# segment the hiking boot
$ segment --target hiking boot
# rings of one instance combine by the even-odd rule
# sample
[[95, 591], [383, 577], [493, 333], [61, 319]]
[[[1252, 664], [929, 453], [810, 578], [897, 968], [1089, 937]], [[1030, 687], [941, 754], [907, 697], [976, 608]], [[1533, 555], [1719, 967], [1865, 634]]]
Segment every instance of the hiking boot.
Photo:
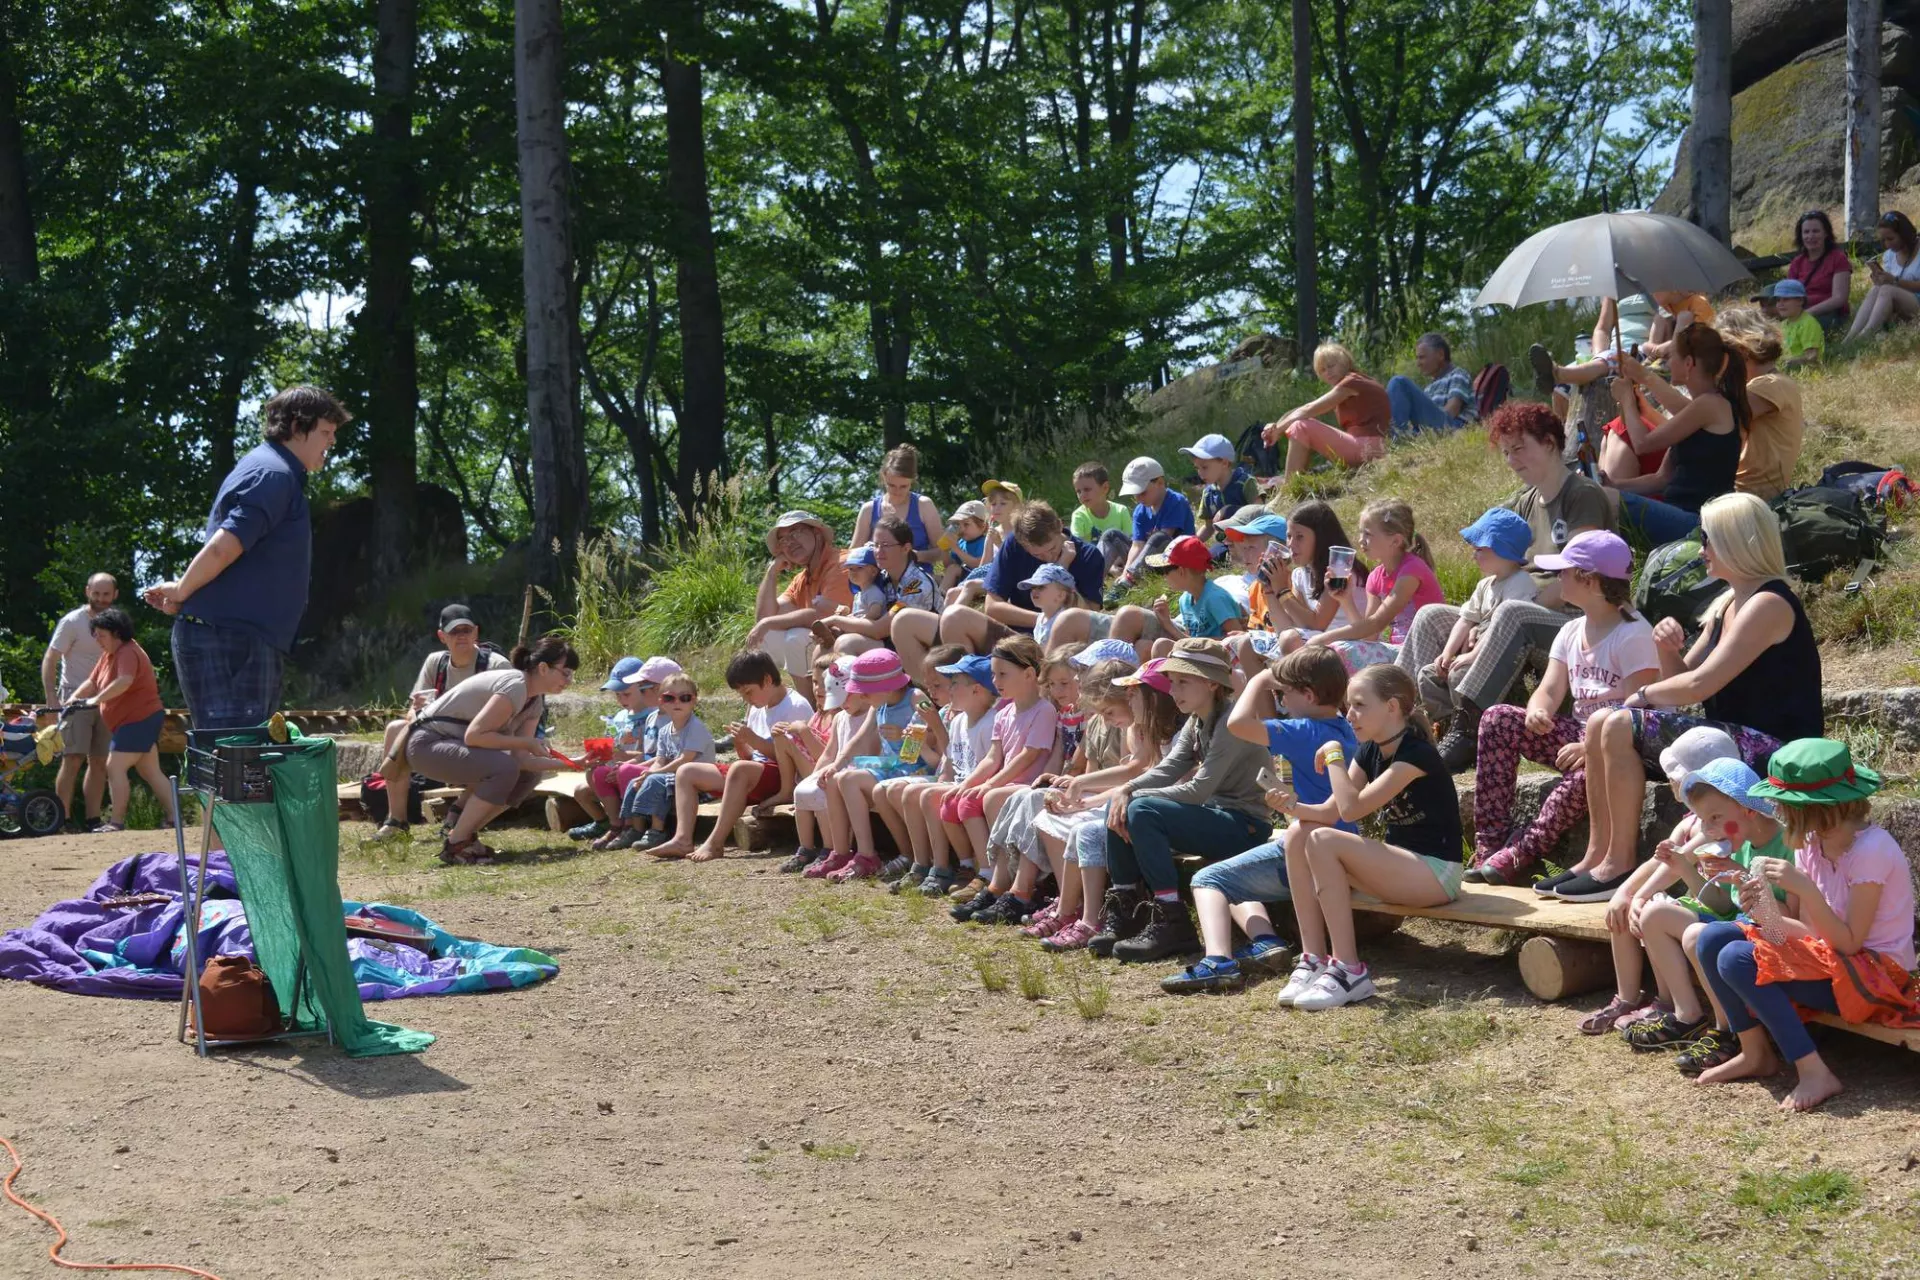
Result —
[[1124, 963], [1152, 962], [1201, 950], [1201, 943], [1184, 902], [1153, 899], [1150, 904], [1144, 926], [1134, 937], [1117, 941], [1112, 952], [1112, 957]]
[[1474, 768], [1477, 752], [1477, 734], [1481, 711], [1469, 704], [1462, 704], [1451, 720], [1447, 732], [1436, 746], [1442, 761], [1451, 773], [1465, 772]]
[[1104, 957], [1112, 955], [1117, 943], [1136, 936], [1144, 925], [1147, 896], [1138, 886], [1122, 889], [1108, 887], [1103, 902], [1100, 930], [1088, 940], [1088, 948], [1093, 954]]

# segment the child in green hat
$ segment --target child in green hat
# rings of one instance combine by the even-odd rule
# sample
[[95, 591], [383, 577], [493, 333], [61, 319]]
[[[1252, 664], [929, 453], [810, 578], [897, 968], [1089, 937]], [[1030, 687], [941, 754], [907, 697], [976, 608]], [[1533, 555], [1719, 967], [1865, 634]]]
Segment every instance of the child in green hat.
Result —
[[1907, 858], [1887, 830], [1870, 822], [1869, 798], [1881, 785], [1877, 773], [1853, 762], [1846, 744], [1826, 739], [1800, 739], [1778, 749], [1769, 760], [1767, 777], [1749, 790], [1778, 804], [1794, 859], [1757, 858], [1739, 894], [1742, 907], [1753, 912], [1774, 886], [1786, 892], [1784, 942], [1766, 942], [1754, 925], [1731, 922], [1707, 924], [1696, 941], [1700, 968], [1739, 1041], [1739, 1053], [1697, 1077], [1703, 1085], [1774, 1075], [1784, 1056], [1799, 1077], [1782, 1110], [1810, 1111], [1843, 1088], [1816, 1050], [1794, 1006], [1840, 1014], [1845, 1019], [1920, 1026], [1920, 998], [1913, 980], [1915, 902]]

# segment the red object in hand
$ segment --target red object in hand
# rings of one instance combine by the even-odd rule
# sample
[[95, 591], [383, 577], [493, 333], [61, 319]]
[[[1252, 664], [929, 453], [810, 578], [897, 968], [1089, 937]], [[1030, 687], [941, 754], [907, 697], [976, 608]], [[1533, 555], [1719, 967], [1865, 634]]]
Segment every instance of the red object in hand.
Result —
[[573, 770], [583, 770], [587, 767], [585, 762], [575, 760], [549, 744], [547, 750], [552, 757], [565, 763]]
[[587, 738], [584, 743], [585, 762], [590, 765], [598, 765], [610, 763], [614, 756], [615, 740], [610, 737], [599, 737], [595, 738]]

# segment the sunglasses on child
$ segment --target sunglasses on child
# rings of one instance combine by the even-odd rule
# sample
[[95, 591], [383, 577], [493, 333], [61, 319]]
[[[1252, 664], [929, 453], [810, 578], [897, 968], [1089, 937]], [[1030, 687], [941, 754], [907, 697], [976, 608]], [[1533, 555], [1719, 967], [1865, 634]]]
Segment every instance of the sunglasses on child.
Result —
[[670, 703], [694, 703], [698, 694], [688, 693], [681, 694], [662, 694], [660, 700], [663, 704]]

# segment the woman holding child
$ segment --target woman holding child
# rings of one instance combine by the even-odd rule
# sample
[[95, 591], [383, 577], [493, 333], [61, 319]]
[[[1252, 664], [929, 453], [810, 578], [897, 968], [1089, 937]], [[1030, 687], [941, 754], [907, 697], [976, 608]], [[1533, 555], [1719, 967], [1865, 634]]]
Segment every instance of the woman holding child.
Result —
[[891, 517], [881, 520], [874, 529], [872, 543], [879, 569], [877, 584], [888, 608], [871, 620], [852, 613], [831, 615], [814, 625], [815, 637], [822, 647], [844, 655], [857, 655], [889, 645], [898, 616], [904, 610], [917, 610], [933, 615], [939, 612], [941, 593], [932, 572], [915, 559], [913, 534], [905, 521]]

